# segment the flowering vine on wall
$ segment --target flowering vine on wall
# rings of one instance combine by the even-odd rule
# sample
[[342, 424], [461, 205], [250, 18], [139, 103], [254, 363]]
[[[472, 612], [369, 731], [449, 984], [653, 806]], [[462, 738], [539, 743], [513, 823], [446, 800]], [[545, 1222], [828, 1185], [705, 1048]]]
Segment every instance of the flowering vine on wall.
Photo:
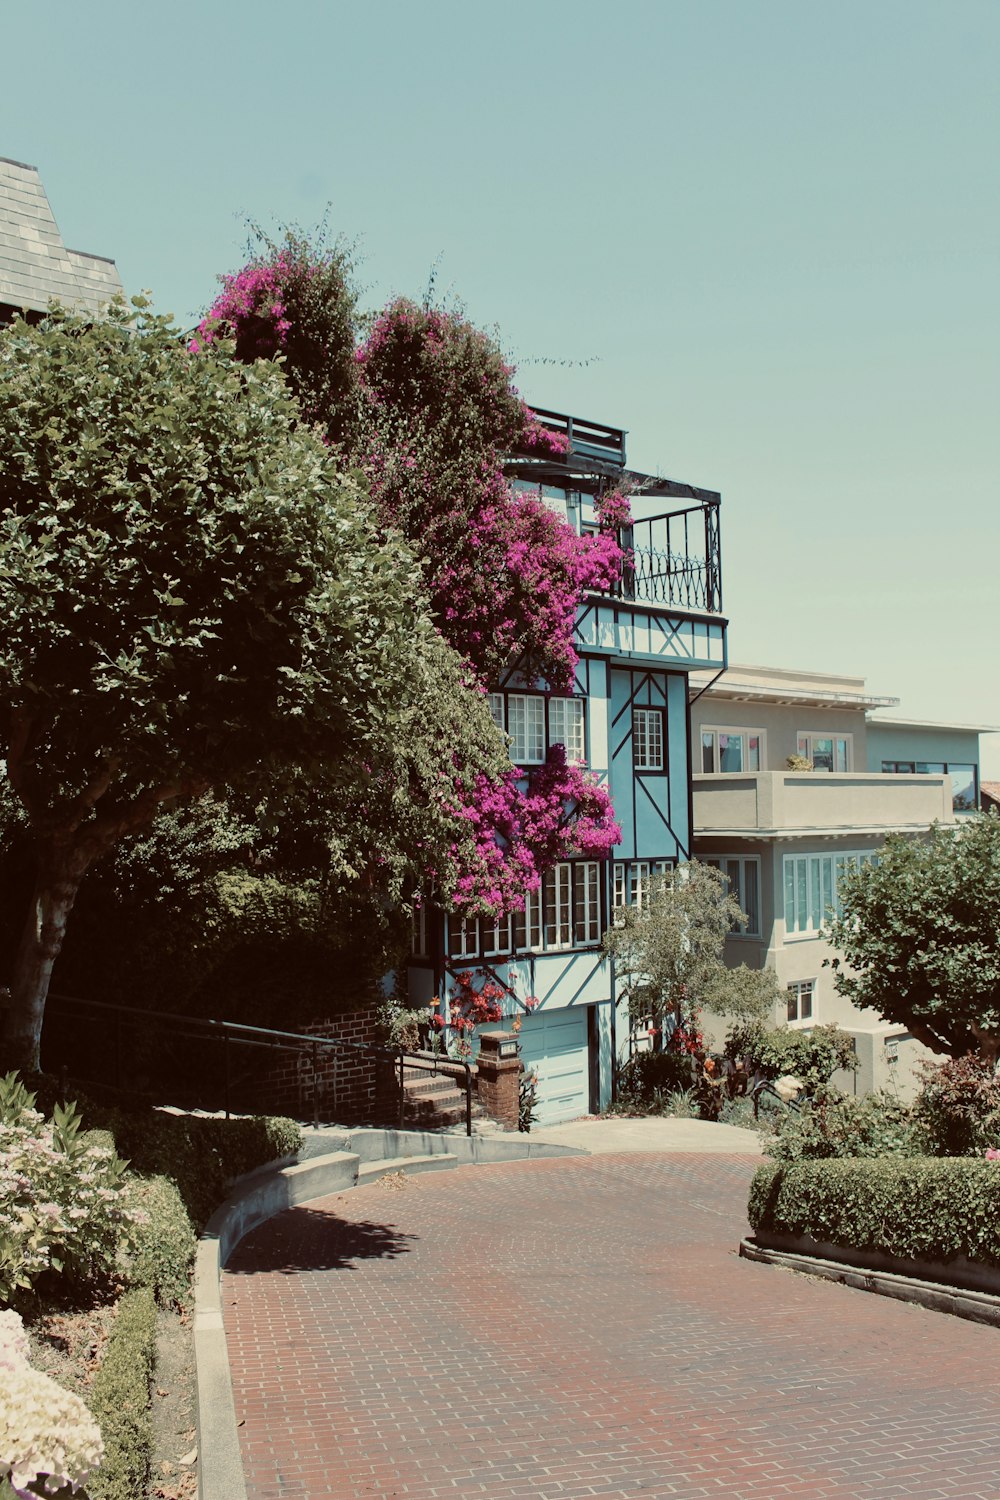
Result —
[[[459, 314], [398, 299], [384, 309], [356, 347], [349, 259], [342, 249], [316, 251], [300, 236], [290, 233], [281, 247], [269, 244], [224, 285], [191, 347], [228, 333], [241, 360], [279, 355], [305, 415], [363, 473], [381, 522], [402, 532], [422, 560], [433, 616], [442, 636], [468, 663], [471, 691], [484, 691], [514, 662], [523, 681], [560, 693], [571, 692], [578, 658], [572, 642], [577, 611], [585, 592], [613, 588], [626, 558], [619, 535], [632, 519], [624, 490], [614, 490], [597, 502], [598, 531], [581, 536], [531, 492], [513, 489], [504, 472], [505, 460], [515, 450], [558, 460], [569, 453], [569, 440], [534, 417], [512, 384], [513, 370], [490, 339]], [[513, 767], [505, 777], [465, 776], [459, 764], [446, 798], [475, 834], [454, 849], [453, 870], [436, 872], [444, 899], [469, 912], [505, 913], [522, 908], [526, 891], [537, 888], [545, 868], [572, 854], [605, 859], [621, 836], [607, 788], [567, 759], [558, 745], [543, 766], [527, 774]]]

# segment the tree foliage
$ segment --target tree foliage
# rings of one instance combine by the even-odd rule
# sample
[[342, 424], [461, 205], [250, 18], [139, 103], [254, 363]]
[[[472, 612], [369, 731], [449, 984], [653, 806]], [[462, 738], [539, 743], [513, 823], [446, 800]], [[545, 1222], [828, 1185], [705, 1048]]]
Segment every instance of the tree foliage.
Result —
[[859, 1007], [872, 1007], [886, 1020], [902, 1024], [933, 1051], [957, 1056], [980, 1049], [991, 1061], [1000, 1053], [1000, 817], [984, 813], [964, 821], [958, 829], [935, 826], [924, 841], [889, 836], [879, 861], [847, 873], [840, 889], [842, 916], [831, 922], [827, 938], [844, 956], [831, 959], [836, 988]]
[[604, 934], [604, 952], [614, 958], [621, 992], [626, 996], [633, 1020], [649, 1017], [656, 1029], [669, 1017], [680, 1026], [689, 1027], [696, 1009], [746, 1017], [762, 1017], [772, 1007], [776, 993], [774, 976], [763, 970], [761, 980], [749, 978], [750, 970], [728, 971], [723, 961], [724, 942], [734, 925], [748, 920], [730, 891], [726, 876], [716, 868], [692, 860], [657, 878], [642, 906], [626, 906], [616, 911], [616, 924]]
[[[11, 788], [24, 809], [38, 869], [36, 889], [14, 971], [5, 1042], [13, 1064], [34, 1064], [47, 983], [83, 873], [125, 837], [149, 826], [160, 810], [218, 787], [244, 787], [272, 800], [289, 784], [320, 782], [331, 805], [368, 809], [368, 876], [377, 885], [378, 838], [407, 796], [423, 797], [423, 835], [448, 852], [456, 829], [455, 758], [468, 779], [500, 770], [499, 744], [482, 698], [465, 693], [463, 671], [429, 622], [420, 575], [404, 542], [377, 523], [363, 482], [345, 472], [302, 422], [278, 368], [264, 361], [243, 366], [223, 347], [188, 353], [170, 323], [137, 298], [134, 315], [118, 303], [105, 321], [91, 325], [58, 311], [36, 328], [17, 321], [0, 336], [0, 734]], [[452, 704], [450, 744], [435, 739], [430, 720], [444, 694]]]

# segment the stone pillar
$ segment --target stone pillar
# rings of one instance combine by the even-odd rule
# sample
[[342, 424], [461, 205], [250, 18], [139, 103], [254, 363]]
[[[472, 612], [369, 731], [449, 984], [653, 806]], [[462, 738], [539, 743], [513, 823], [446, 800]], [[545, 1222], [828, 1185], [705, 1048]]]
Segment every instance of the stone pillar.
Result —
[[480, 1038], [480, 1050], [477, 1062], [477, 1093], [478, 1101], [485, 1114], [508, 1130], [517, 1130], [519, 1115], [519, 1081], [521, 1066], [515, 1033], [497, 1031], [482, 1034]]

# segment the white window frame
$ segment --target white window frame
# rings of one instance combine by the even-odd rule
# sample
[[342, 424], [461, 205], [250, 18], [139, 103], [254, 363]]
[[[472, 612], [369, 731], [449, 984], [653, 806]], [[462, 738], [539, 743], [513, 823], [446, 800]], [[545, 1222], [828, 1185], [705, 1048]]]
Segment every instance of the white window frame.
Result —
[[663, 708], [650, 706], [634, 706], [632, 712], [633, 767], [638, 771], [664, 771], [666, 764], [665, 756], [666, 740], [666, 716]]
[[785, 855], [783, 859], [783, 914], [786, 939], [814, 937], [822, 931], [828, 920], [830, 911], [839, 916], [843, 913], [839, 897], [839, 885], [846, 871], [880, 860], [878, 852], [867, 850]]
[[483, 955], [493, 957], [510, 955], [513, 951], [513, 918], [509, 915], [494, 917], [482, 917], [481, 923]]
[[581, 861], [573, 862], [573, 910], [574, 940], [576, 946], [590, 946], [599, 942], [601, 935], [600, 909], [601, 900], [600, 864], [596, 861]]
[[642, 907], [648, 896], [650, 883], [674, 868], [674, 861], [670, 859], [615, 861], [613, 867], [612, 907], [615, 912], [626, 906]]
[[[815, 765], [814, 742], [821, 740], [830, 740], [832, 744], [833, 772], [840, 774], [851, 773], [854, 764], [853, 741], [853, 733], [844, 734], [829, 730], [815, 731], [797, 731], [796, 738], [797, 754], [813, 762], [813, 770], [817, 769]], [[844, 746], [844, 755], [845, 765], [841, 768], [837, 766], [838, 754], [838, 747], [841, 742]], [[821, 774], [827, 773], [824, 768], [819, 768]]]
[[544, 763], [546, 756], [546, 719], [544, 698], [537, 694], [508, 694], [507, 699], [507, 726], [511, 741], [510, 754], [515, 765], [535, 765]]
[[720, 870], [728, 878], [730, 891], [748, 917], [747, 924], [737, 923], [731, 930], [731, 936], [761, 938], [760, 904], [761, 888], [760, 856], [729, 855], [725, 854], [702, 858], [702, 863]]
[[[705, 774], [755, 774], [765, 768], [765, 732], [761, 729], [740, 726], [704, 725], [699, 732], [699, 765], [704, 774], [705, 739], [711, 737], [712, 770]], [[741, 759], [743, 763], [741, 770], [724, 772], [716, 768], [721, 766], [721, 754], [720, 737], [737, 738], [741, 739]], [[756, 753], [757, 766], [750, 765], [753, 738], [757, 740]]]
[[464, 959], [479, 956], [479, 944], [478, 919], [453, 912], [448, 915], [448, 952], [450, 957]]
[[504, 694], [500, 692], [490, 692], [487, 696], [490, 715], [496, 727], [502, 732], [506, 733], [506, 720]]
[[812, 1026], [817, 1024], [816, 995], [816, 979], [809, 979], [790, 982], [786, 986], [786, 1023], [791, 1026]]
[[578, 697], [551, 697], [548, 702], [549, 718], [548, 745], [561, 744], [565, 747], [567, 761], [574, 764], [586, 764], [586, 700]]
[[513, 915], [514, 952], [553, 952], [598, 945], [601, 935], [601, 866], [599, 861], [574, 860], [560, 862], [545, 873], [539, 888], [526, 893], [524, 910]]

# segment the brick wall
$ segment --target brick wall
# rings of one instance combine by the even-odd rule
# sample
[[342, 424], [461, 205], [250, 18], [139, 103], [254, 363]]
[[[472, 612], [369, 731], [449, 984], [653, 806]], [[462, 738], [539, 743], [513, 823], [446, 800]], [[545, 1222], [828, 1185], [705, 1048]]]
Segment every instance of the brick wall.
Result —
[[[317, 1048], [315, 1080], [318, 1085], [320, 1119], [326, 1122], [361, 1123], [376, 1117], [376, 1060], [361, 1053], [334, 1053], [331, 1049]], [[313, 1119], [314, 1067], [312, 1048], [283, 1054], [261, 1083], [266, 1109], [306, 1120]], [[349, 1042], [373, 1042], [378, 1008], [371, 1006], [324, 1020], [315, 1021], [298, 1028], [303, 1034]]]

